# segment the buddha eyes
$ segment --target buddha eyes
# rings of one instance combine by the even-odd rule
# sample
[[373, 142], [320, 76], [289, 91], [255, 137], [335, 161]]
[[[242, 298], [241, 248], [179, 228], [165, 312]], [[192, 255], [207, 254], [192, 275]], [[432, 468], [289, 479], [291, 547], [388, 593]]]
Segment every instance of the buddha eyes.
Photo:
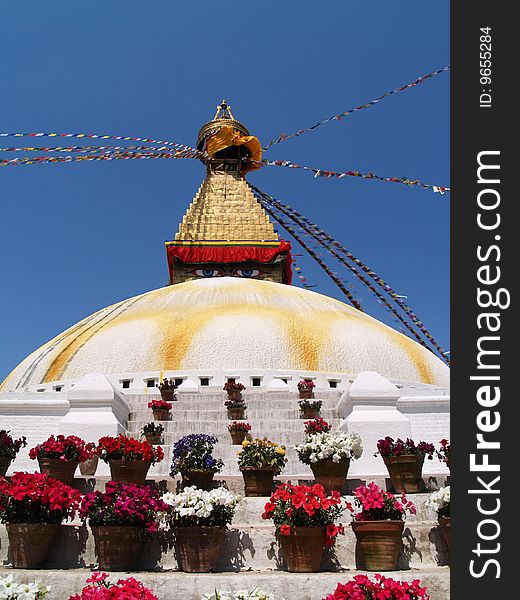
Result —
[[[195, 269], [188, 272], [195, 276], [202, 278], [206, 278], [221, 277], [227, 275], [222, 269], [216, 268], [210, 268], [206, 269]], [[228, 274], [234, 277], [249, 278], [254, 278], [265, 273], [258, 269], [237, 268], [230, 270], [232, 271]]]
[[249, 269], [237, 268], [239, 269], [235, 269], [232, 273], [232, 276], [237, 277], [249, 278], [256, 277], [264, 272], [257, 269]]
[[198, 269], [191, 271], [191, 273], [198, 276], [198, 277], [207, 278], [223, 276], [223, 271], [219, 269]]

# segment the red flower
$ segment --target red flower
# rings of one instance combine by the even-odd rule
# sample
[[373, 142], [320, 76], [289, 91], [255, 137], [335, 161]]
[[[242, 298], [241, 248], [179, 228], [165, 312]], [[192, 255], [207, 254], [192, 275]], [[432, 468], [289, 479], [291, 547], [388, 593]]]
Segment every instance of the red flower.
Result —
[[153, 400], [148, 403], [148, 408], [153, 409], [151, 410], [158, 409], [164, 409], [171, 410], [173, 405], [169, 402], [161, 400]]
[[291, 528], [289, 525], [285, 524], [284, 524], [280, 526], [279, 529], [280, 534], [285, 536], [289, 536], [291, 532]]
[[76, 436], [72, 435], [66, 437], [62, 435], [56, 436], [52, 435], [44, 442], [36, 446], [30, 450], [29, 455], [30, 459], [45, 458], [55, 458], [64, 461], [80, 461], [82, 462], [91, 458], [94, 456], [95, 445], [91, 442], [87, 443], [82, 439]]
[[107, 436], [100, 438], [96, 451], [99, 457], [106, 462], [112, 459], [120, 460], [149, 462], [152, 464], [159, 462], [164, 458], [164, 452], [160, 446], [154, 446], [146, 441], [141, 441], [120, 434], [117, 438]]

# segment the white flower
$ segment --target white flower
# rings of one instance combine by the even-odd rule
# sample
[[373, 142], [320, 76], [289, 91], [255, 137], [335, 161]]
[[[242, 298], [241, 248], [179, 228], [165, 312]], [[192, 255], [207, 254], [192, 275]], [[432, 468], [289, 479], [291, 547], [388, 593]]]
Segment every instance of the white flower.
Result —
[[221, 590], [215, 589], [214, 593], [210, 594], [204, 594], [201, 598], [201, 600], [275, 600], [267, 592], [255, 587], [251, 591], [243, 590], [232, 591], [228, 590]]
[[427, 507], [438, 513], [440, 511], [446, 506], [450, 503], [450, 486], [446, 486], [441, 488], [437, 491], [431, 493], [425, 503]]
[[363, 447], [361, 437], [356, 433], [332, 432], [310, 435], [305, 442], [294, 447], [301, 461], [307, 464], [330, 458], [335, 462], [343, 460], [360, 458], [363, 451]]

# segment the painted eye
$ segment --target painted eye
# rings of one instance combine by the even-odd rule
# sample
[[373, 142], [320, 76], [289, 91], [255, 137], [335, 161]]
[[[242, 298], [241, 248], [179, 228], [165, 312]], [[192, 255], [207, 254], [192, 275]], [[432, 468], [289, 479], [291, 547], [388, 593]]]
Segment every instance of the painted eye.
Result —
[[202, 278], [208, 278], [222, 276], [223, 272], [219, 269], [196, 269], [190, 272], [191, 273]]
[[238, 268], [240, 269], [235, 269], [233, 272], [233, 276], [237, 277], [250, 278], [256, 277], [259, 275], [264, 273], [265, 272], [258, 270], [260, 269], [244, 269]]

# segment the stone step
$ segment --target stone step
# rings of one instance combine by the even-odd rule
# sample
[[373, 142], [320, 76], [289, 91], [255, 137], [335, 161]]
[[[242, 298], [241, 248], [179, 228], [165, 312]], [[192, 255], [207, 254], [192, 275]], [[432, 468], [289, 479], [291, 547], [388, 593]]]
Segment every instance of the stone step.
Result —
[[[270, 600], [321, 600], [334, 591], [338, 583], [345, 583], [355, 575], [363, 573], [372, 578], [374, 574], [360, 571], [344, 570], [337, 572], [328, 572], [297, 574], [280, 571], [274, 572], [257, 570], [245, 572], [194, 574], [175, 572], [138, 572], [113, 574], [109, 580], [114, 581], [131, 576], [141, 581], [156, 594], [159, 600], [199, 600], [203, 594], [212, 594], [215, 589], [226, 590], [246, 590], [250, 591], [256, 587], [270, 593]], [[89, 569], [51, 570], [14, 570], [0, 567], [0, 578], [12, 574], [17, 581], [29, 582], [40, 580], [46, 585], [52, 585], [52, 590], [48, 600], [65, 600], [71, 595], [79, 593], [92, 573]], [[384, 575], [399, 580], [411, 581], [419, 578], [424, 588], [426, 587], [431, 600], [449, 600], [450, 580], [450, 569], [446, 567], [434, 567], [392, 572], [388, 572]]]
[[[100, 468], [95, 477], [83, 477], [78, 474], [74, 480], [74, 486], [82, 493], [87, 493], [95, 490], [104, 491], [106, 482], [110, 480], [109, 474], [99, 474]], [[426, 493], [409, 494], [409, 498], [415, 503], [421, 504], [432, 491], [449, 484], [449, 476], [443, 474], [433, 476], [423, 477]], [[346, 481], [345, 494], [350, 495], [359, 485], [366, 485], [369, 481], [373, 481], [381, 488], [391, 492], [393, 491], [390, 479], [383, 476], [374, 476], [366, 477], [349, 477]], [[219, 473], [214, 476], [213, 487], [222, 486], [236, 494], [244, 496], [244, 486], [242, 474], [228, 475]], [[150, 472], [145, 484], [158, 488], [163, 494], [167, 491], [175, 492], [179, 490], [181, 480], [180, 475], [174, 478], [167, 476], [155, 475]], [[311, 473], [303, 473], [289, 476], [285, 471], [274, 478], [274, 487], [280, 483], [287, 482], [296, 485], [313, 485], [315, 482]], [[428, 520], [425, 513], [419, 513], [418, 520]], [[256, 498], [247, 498], [248, 501], [256, 501]], [[257, 500], [266, 502], [268, 497]], [[99, 466], [106, 466], [101, 461]], [[410, 514], [409, 519], [415, 518]]]
[[[225, 406], [226, 397], [222, 397], [214, 399], [204, 396], [200, 396], [193, 400], [187, 400], [182, 396], [178, 396], [177, 400], [172, 401], [172, 411], [174, 412], [180, 409], [198, 409], [203, 408], [207, 410], [218, 410]], [[282, 398], [277, 399], [263, 398], [254, 398], [244, 397], [244, 401], [246, 405], [252, 408], [271, 410], [300, 408], [298, 405], [299, 399], [296, 397], [292, 399]], [[136, 400], [132, 399], [128, 401], [133, 412], [138, 412], [142, 410], [146, 412], [152, 412], [148, 407], [148, 403], [156, 398], [145, 397], [142, 399]], [[322, 403], [322, 408], [334, 409], [337, 404], [337, 399], [330, 399], [318, 398]]]
[[[156, 421], [165, 427], [165, 431], [172, 433], [180, 433], [180, 437], [192, 433], [202, 433], [216, 435], [229, 435], [227, 427], [232, 421], [225, 416], [216, 420], [211, 420], [203, 419], [193, 422], [176, 420], [166, 421]], [[304, 419], [281, 420], [271, 419], [254, 419], [250, 418], [245, 420], [253, 427], [254, 435], [258, 438], [258, 432], [268, 432], [267, 437], [274, 439], [274, 436], [281, 432], [296, 432], [300, 433], [304, 431]], [[144, 425], [152, 421], [154, 419], [130, 420], [128, 430], [134, 432], [139, 432]], [[339, 420], [333, 419], [327, 421], [337, 424]]]
[[[251, 429], [250, 434], [254, 437], [262, 438], [267, 437], [272, 441], [276, 443], [291, 446], [304, 442], [306, 437], [304, 431], [278, 431], [273, 435], [273, 431], [259, 426]], [[213, 433], [223, 444], [232, 445], [232, 444], [232, 440], [227, 428], [227, 423]], [[164, 445], [172, 445], [186, 434], [179, 432], [174, 432], [164, 431], [162, 440]], [[141, 439], [141, 430], [133, 429], [128, 432], [128, 436]], [[240, 448], [239, 444], [232, 446], [238, 451]]]
[[[203, 421], [208, 420], [213, 422], [220, 421], [228, 421], [227, 407], [223, 406], [213, 409], [206, 408], [194, 409], [183, 409], [176, 406], [171, 410], [171, 421], [180, 422], [187, 422], [195, 424], [199, 421]], [[248, 404], [245, 414], [244, 420], [277, 420], [283, 422], [290, 420], [298, 420], [305, 421], [310, 419], [300, 417], [300, 411], [298, 407], [287, 409], [267, 409], [263, 407], [254, 408]], [[142, 410], [132, 411], [129, 417], [129, 422], [148, 422], [154, 418], [149, 408], [143, 408]], [[322, 408], [319, 415], [327, 421], [339, 418], [336, 409], [327, 409]]]
[[[278, 400], [292, 400], [296, 401], [300, 398], [297, 390], [292, 390], [272, 391], [265, 388], [247, 388], [242, 394], [244, 399], [253, 401], [257, 400], [261, 401]], [[177, 389], [178, 401], [191, 402], [196, 402], [201, 400], [218, 401], [225, 401], [228, 395], [223, 391], [221, 387], [211, 387], [200, 387], [198, 392], [185, 392]], [[130, 391], [124, 391], [125, 398], [130, 402], [147, 402], [153, 399], [160, 399], [160, 394], [157, 389], [149, 388], [149, 393], [133, 393]], [[338, 402], [344, 390], [334, 389], [316, 388], [314, 394], [316, 399], [335, 401]]]
[[[263, 524], [242, 524], [229, 526], [217, 571], [229, 571], [249, 569], [264, 569], [285, 570], [283, 558], [276, 541], [274, 524], [265, 520]], [[449, 558], [438, 525], [433, 523], [406, 522], [402, 538], [402, 543], [398, 563], [398, 569], [433, 567], [447, 564]], [[73, 568], [94, 566], [96, 562], [94, 539], [88, 526], [65, 524], [61, 528], [54, 542], [51, 555], [45, 567], [52, 568]], [[138, 564], [139, 569], [147, 570], [156, 569], [178, 569], [174, 548], [174, 535], [172, 530], [161, 531], [143, 536], [147, 548]], [[322, 565], [323, 570], [334, 571], [339, 566], [350, 569], [363, 568], [362, 559], [357, 555], [355, 534], [346, 522], [345, 527], [345, 535], [338, 536], [334, 549], [325, 553]], [[5, 564], [9, 561], [7, 532], [4, 526], [0, 526], [0, 560]]]

